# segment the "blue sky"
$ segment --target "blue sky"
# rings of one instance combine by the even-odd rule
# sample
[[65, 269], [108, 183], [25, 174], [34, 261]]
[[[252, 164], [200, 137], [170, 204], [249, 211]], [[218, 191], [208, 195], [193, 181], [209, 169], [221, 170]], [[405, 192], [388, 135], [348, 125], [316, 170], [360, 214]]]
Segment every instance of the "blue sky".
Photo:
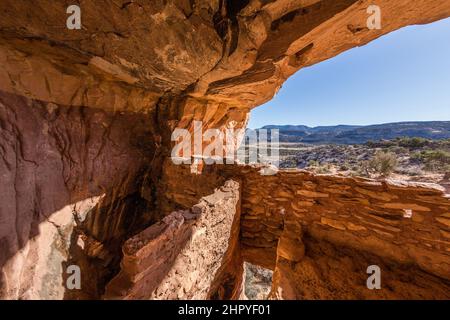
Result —
[[270, 124], [302, 124], [312, 126], [324, 125], [353, 124], [362, 125], [406, 121], [450, 120], [450, 18], [426, 25], [407, 27], [384, 36], [362, 47], [353, 49], [331, 59], [308, 68], [302, 69], [290, 78], [283, 86], [273, 100], [253, 110], [251, 114], [249, 128], [257, 128]]

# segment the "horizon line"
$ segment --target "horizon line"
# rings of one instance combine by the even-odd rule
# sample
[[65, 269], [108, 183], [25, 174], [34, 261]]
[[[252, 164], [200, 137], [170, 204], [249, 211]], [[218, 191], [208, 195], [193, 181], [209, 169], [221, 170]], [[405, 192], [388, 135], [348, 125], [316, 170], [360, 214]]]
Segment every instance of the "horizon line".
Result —
[[435, 123], [442, 122], [440, 123], [450, 122], [450, 120], [406, 120], [408, 121], [404, 121], [384, 122], [380, 123], [358, 124], [342, 124], [318, 125], [296, 124], [268, 124], [258, 128], [254, 128], [246, 127], [249, 129], [258, 129], [263, 128], [269, 126], [304, 126], [310, 128], [326, 127], [347, 126], [357, 126], [362, 127], [379, 125], [394, 124], [416, 123]]

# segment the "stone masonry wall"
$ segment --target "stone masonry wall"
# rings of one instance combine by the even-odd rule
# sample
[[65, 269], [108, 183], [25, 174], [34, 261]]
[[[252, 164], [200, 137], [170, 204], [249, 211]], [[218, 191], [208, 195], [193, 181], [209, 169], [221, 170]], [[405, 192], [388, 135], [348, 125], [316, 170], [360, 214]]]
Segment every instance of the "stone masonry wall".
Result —
[[[345, 299], [378, 298], [387, 299], [450, 298], [450, 200], [439, 186], [422, 184], [407, 184], [394, 181], [374, 181], [356, 178], [315, 175], [304, 172], [280, 172], [275, 176], [262, 176], [253, 169], [243, 169], [243, 179], [241, 238], [242, 251], [245, 260], [275, 269], [272, 291], [273, 298], [302, 299]], [[379, 265], [383, 276], [383, 290], [368, 290], [366, 286], [366, 270], [369, 265]]]
[[[226, 267], [228, 263], [233, 263], [240, 259], [236, 252], [239, 233], [240, 205], [239, 183], [229, 180], [212, 194], [204, 197], [194, 206], [189, 210], [175, 211], [168, 215], [160, 222], [150, 227], [127, 241], [123, 247], [124, 257], [121, 264], [121, 271], [107, 286], [106, 299], [205, 299], [211, 296], [226, 298], [231, 298], [240, 294], [240, 280], [242, 276], [242, 270], [235, 275], [233, 272], [239, 269]], [[231, 286], [225, 287], [215, 282], [215, 278], [221, 281], [231, 279]], [[241, 260], [237, 265], [243, 265]], [[231, 295], [226, 297], [227, 292]]]
[[401, 262], [415, 262], [423, 269], [441, 276], [450, 280], [450, 200], [439, 186], [423, 184], [409, 184], [392, 181], [374, 181], [356, 178], [347, 178], [336, 176], [315, 175], [305, 172], [280, 172], [274, 176], [262, 176], [254, 170], [248, 169], [244, 171], [243, 188], [242, 245], [251, 248], [270, 248], [276, 246], [282, 232], [287, 228], [285, 224], [297, 220], [303, 227], [304, 231], [337, 243], [352, 243], [355, 248], [374, 252], [387, 258], [394, 258]]
[[[188, 167], [176, 166], [166, 163], [164, 181], [165, 207], [183, 207], [212, 185], [230, 177], [238, 178], [242, 184], [240, 249], [244, 260], [274, 270], [272, 297], [292, 299], [313, 298], [319, 299], [336, 298], [360, 299], [365, 298], [404, 298], [408, 299], [427, 298], [448, 298], [450, 285], [450, 200], [441, 186], [419, 183], [404, 183], [390, 180], [382, 181], [337, 176], [317, 175], [302, 171], [282, 171], [272, 176], [262, 176], [257, 168], [241, 166], [228, 166], [206, 167], [202, 175], [190, 175]], [[369, 291], [366, 286], [366, 268], [370, 265], [379, 265], [383, 271], [384, 290]], [[180, 188], [172, 188], [176, 180]]]

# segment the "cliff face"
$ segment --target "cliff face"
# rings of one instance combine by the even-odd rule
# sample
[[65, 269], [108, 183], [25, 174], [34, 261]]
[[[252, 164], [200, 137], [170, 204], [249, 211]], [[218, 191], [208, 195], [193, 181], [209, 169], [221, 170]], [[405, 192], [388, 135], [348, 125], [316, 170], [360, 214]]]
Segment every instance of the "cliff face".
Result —
[[[356, 274], [362, 265], [374, 260], [389, 269], [412, 267], [416, 281], [410, 297], [443, 297], [449, 277], [448, 200], [434, 190], [415, 186], [403, 187], [330, 177], [314, 177], [304, 173], [286, 174], [260, 181], [251, 170], [247, 173], [231, 165], [217, 169], [205, 168], [203, 176], [191, 175], [168, 164], [171, 147], [170, 134], [176, 128], [193, 129], [193, 120], [201, 120], [204, 128], [241, 128], [246, 126], [249, 110], [271, 99], [286, 79], [295, 72], [407, 25], [430, 22], [450, 16], [450, 3], [445, 0], [396, 1], [380, 0], [376, 3], [382, 10], [382, 29], [370, 31], [366, 25], [368, 7], [373, 1], [331, 0], [226, 1], [222, 0], [78, 1], [82, 14], [82, 30], [67, 30], [66, 25], [68, 1], [37, 0], [32, 2], [3, 0], [0, 4], [0, 298], [21, 298], [66, 299], [110, 297], [196, 297], [223, 298], [238, 297], [243, 259], [275, 269], [273, 295], [290, 298], [311, 297], [372, 297], [342, 289], [346, 283], [331, 265], [342, 265]], [[65, 283], [69, 264], [81, 268], [81, 290], [67, 290]], [[196, 255], [203, 240], [223, 248], [201, 263]], [[173, 275], [180, 268], [192, 268], [192, 263], [212, 272], [200, 272], [188, 279]], [[167, 247], [168, 257], [153, 254], [161, 243], [158, 239], [172, 239], [173, 250]], [[308, 296], [299, 285], [312, 278], [322, 289]], [[408, 280], [401, 280], [386, 297], [395, 297]], [[162, 258], [167, 272], [150, 276]], [[211, 207], [205, 197], [224, 192]], [[191, 219], [190, 208], [199, 203], [203, 209]], [[402, 209], [414, 211], [410, 220], [401, 218]], [[285, 209], [286, 222], [271, 211]], [[213, 225], [218, 217], [224, 217], [220, 228]], [[395, 282], [403, 273], [394, 270], [392, 278]], [[171, 291], [185, 288], [183, 295]], [[226, 191], [214, 191], [225, 184]], [[225, 183], [229, 178], [240, 184]], [[258, 201], [247, 194], [257, 194]], [[209, 230], [206, 240], [202, 230]], [[183, 256], [192, 257], [188, 264]]]
[[[56, 105], [2, 92], [0, 96], [1, 140], [0, 186], [1, 220], [0, 230], [1, 244], [0, 266], [2, 267], [1, 296], [11, 298], [25, 297], [62, 298], [61, 286], [63, 274], [63, 264], [70, 253], [75, 221], [86, 221], [91, 233], [101, 240], [124, 236], [129, 230], [140, 226], [146, 219], [145, 209], [147, 201], [142, 199], [138, 189], [148, 170], [155, 151], [153, 138], [150, 129], [153, 121], [147, 116], [133, 113], [113, 113], [95, 109]], [[136, 211], [135, 206], [141, 200], [142, 210]], [[133, 209], [128, 203], [133, 201]]]

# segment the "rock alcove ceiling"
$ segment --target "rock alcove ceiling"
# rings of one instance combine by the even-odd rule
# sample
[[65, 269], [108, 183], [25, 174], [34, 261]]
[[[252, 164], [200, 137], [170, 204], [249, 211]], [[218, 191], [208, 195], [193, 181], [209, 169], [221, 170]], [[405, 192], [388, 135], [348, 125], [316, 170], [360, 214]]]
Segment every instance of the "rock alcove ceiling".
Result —
[[[271, 99], [285, 80], [297, 71], [408, 25], [430, 23], [450, 16], [449, 0], [327, 0], [227, 1], [223, 0], [77, 1], [82, 13], [82, 30], [66, 29], [68, 0], [2, 1], [0, 7], [0, 297], [6, 299], [170, 299], [174, 298], [227, 299], [240, 297], [242, 289], [243, 260], [274, 270], [271, 298], [300, 299], [417, 298], [450, 298], [450, 202], [438, 186], [401, 184], [328, 176], [316, 176], [303, 172], [283, 172], [271, 177], [260, 176], [255, 168], [228, 165], [205, 167], [201, 175], [192, 175], [189, 168], [173, 165], [169, 158], [171, 146], [170, 135], [174, 128], [192, 129], [194, 120], [203, 121], [204, 128], [245, 128], [250, 110]], [[367, 290], [365, 268], [372, 263], [383, 268], [383, 290]], [[68, 265], [78, 265], [81, 270], [81, 290], [70, 290], [65, 286]], [[374, 3], [382, 9], [382, 29], [367, 29], [367, 8]], [[413, 210], [412, 218], [404, 219], [403, 210]]]

